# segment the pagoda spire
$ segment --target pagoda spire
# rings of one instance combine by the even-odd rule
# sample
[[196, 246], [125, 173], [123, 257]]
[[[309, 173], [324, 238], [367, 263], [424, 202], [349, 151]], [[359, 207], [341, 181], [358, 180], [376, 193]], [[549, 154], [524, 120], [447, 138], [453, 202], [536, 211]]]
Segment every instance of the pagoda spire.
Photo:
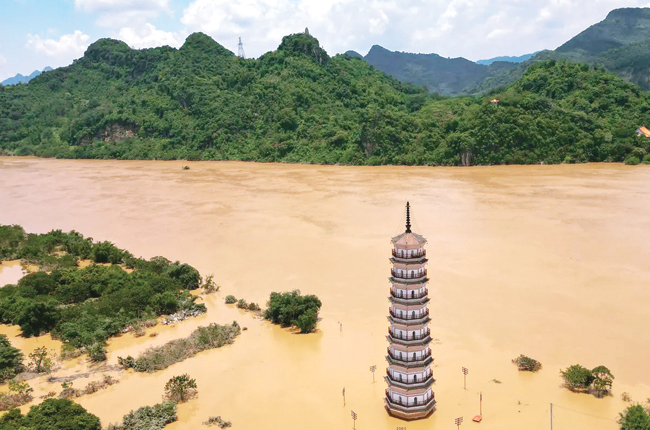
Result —
[[411, 233], [410, 213], [410, 204], [407, 200], [406, 211], [406, 233]]

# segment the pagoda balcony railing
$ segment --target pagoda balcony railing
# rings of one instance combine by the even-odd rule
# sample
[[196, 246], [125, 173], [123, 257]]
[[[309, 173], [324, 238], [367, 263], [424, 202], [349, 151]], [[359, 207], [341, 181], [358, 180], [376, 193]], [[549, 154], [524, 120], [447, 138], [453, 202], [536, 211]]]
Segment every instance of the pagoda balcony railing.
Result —
[[428, 316], [429, 314], [429, 309], [427, 308], [425, 312], [420, 313], [416, 313], [414, 317], [410, 312], [406, 311], [402, 314], [394, 312], [394, 310], [393, 309], [389, 307], [388, 310], [390, 315], [395, 318], [397, 319], [406, 320], [419, 320], [424, 318]]
[[390, 396], [389, 390], [385, 390], [385, 399], [389, 406], [396, 409], [402, 410], [406, 412], [412, 412], [416, 410], [426, 410], [433, 407], [436, 402], [435, 399], [435, 395], [433, 392], [430, 399], [426, 401], [419, 403], [415, 402], [409, 403], [406, 401], [400, 401], [392, 399]]
[[432, 356], [431, 350], [429, 350], [423, 354], [422, 353], [418, 358], [417, 354], [415, 360], [413, 357], [414, 352], [402, 352], [401, 356], [397, 355], [392, 351], [391, 351], [390, 347], [387, 347], [387, 352], [388, 356], [394, 360], [406, 363], [414, 363], [424, 361]]
[[419, 259], [425, 257], [426, 257], [426, 249], [421, 252], [408, 254], [404, 251], [400, 251], [393, 249], [392, 252], [393, 257], [403, 259]]
[[422, 278], [427, 276], [427, 270], [425, 269], [422, 271], [413, 272], [412, 270], [411, 272], [405, 271], [398, 271], [392, 268], [391, 273], [392, 277], [402, 279], [417, 279]]
[[415, 325], [421, 325], [426, 324], [430, 321], [429, 314], [429, 309], [426, 309], [426, 312], [415, 317], [410, 316], [408, 313], [402, 317], [398, 314], [393, 312], [391, 308], [389, 308], [389, 312], [388, 321], [392, 324]]
[[395, 365], [406, 368], [415, 368], [424, 367], [430, 365], [434, 360], [430, 352], [426, 355], [419, 358], [414, 359], [403, 356], [400, 358], [390, 352], [390, 348], [386, 348], [388, 349], [388, 356], [387, 354], [386, 359], [390, 365]]
[[392, 376], [388, 370], [387, 370], [385, 379], [390, 385], [408, 390], [415, 389], [430, 388], [435, 382], [435, 380], [431, 374], [424, 378], [417, 378], [411, 381], [407, 381], [404, 379], [396, 379]]
[[408, 293], [399, 290], [395, 288], [391, 288], [391, 294], [394, 298], [399, 299], [419, 299], [424, 298], [428, 296], [428, 288], [425, 288], [424, 292], [422, 293], [412, 290]]
[[391, 343], [396, 343], [408, 346], [413, 345], [421, 345], [431, 343], [430, 330], [428, 327], [424, 334], [412, 335], [401, 335], [393, 334], [389, 328], [388, 333], [387, 340]]

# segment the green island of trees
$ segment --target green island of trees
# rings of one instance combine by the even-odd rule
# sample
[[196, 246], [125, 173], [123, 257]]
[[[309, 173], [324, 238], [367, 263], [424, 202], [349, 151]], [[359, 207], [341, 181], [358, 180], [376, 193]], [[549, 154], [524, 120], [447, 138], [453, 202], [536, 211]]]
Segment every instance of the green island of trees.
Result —
[[318, 313], [322, 304], [316, 295], [308, 295], [302, 296], [299, 290], [294, 291], [281, 293], [275, 292], [271, 293], [264, 315], [264, 317], [273, 323], [282, 325], [283, 327], [292, 326], [296, 326], [300, 329], [301, 333], [310, 333], [315, 329], [318, 319]]
[[650, 402], [645, 407], [639, 404], [629, 406], [624, 412], [620, 413], [618, 421], [621, 430], [650, 430]]
[[32, 406], [27, 414], [23, 416], [18, 408], [13, 409], [4, 414], [0, 419], [0, 430], [39, 430], [43, 429], [72, 430], [101, 430], [100, 419], [94, 415], [89, 413], [81, 406], [67, 399], [48, 399], [36, 406]]
[[635, 135], [636, 128], [650, 123], [650, 97], [639, 88], [598, 67], [552, 60], [529, 65], [522, 77], [509, 86], [491, 90], [489, 94], [448, 98], [429, 93], [425, 88], [402, 83], [377, 70], [364, 61], [345, 54], [330, 57], [308, 33], [285, 36], [277, 49], [256, 59], [241, 59], [203, 33], [191, 34], [180, 49], [165, 47], [137, 50], [118, 40], [102, 39], [90, 45], [83, 57], [71, 65], [42, 74], [28, 84], [0, 87], [0, 154], [69, 158], [239, 160], [333, 164], [480, 165], [603, 161], [650, 162], [650, 141]]
[[[162, 257], [155, 257], [149, 260], [138, 258], [108, 242], [95, 242], [76, 232], [64, 233], [58, 230], [45, 234], [26, 234], [20, 226], [0, 226], [0, 259], [18, 258], [48, 266], [51, 272], [39, 272], [26, 275], [15, 285], [7, 285], [0, 289], [0, 323], [19, 325], [25, 337], [48, 333], [64, 342], [64, 347], [85, 349], [95, 361], [105, 360], [105, 341], [136, 322], [185, 310], [205, 311], [205, 305], [195, 303], [197, 298], [188, 291], [198, 288], [202, 282], [199, 272], [187, 264], [173, 263]], [[91, 265], [79, 270], [77, 263], [80, 258], [90, 258], [94, 261], [114, 263], [108, 266]], [[120, 264], [131, 270], [127, 272]], [[4, 348], [0, 340], [0, 351]]]
[[585, 392], [592, 391], [596, 396], [601, 397], [609, 393], [613, 384], [614, 377], [610, 370], [606, 367], [602, 365], [590, 370], [581, 365], [577, 364], [571, 366], [564, 370], [561, 370], [560, 373], [564, 381], [567, 388], [573, 391]]

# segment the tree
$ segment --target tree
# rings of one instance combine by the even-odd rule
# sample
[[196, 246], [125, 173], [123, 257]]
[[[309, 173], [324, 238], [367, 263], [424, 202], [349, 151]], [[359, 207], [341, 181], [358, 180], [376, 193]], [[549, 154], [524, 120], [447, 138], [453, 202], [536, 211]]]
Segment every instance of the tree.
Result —
[[23, 356], [22, 352], [17, 348], [13, 347], [5, 334], [0, 334], [0, 381], [1, 381], [14, 376], [19, 371], [22, 366]]
[[596, 391], [597, 395], [601, 396], [606, 393], [611, 389], [613, 382], [614, 377], [610, 371], [607, 367], [601, 365], [597, 367], [592, 370], [592, 375], [594, 376], [593, 385]]
[[24, 416], [22, 416], [19, 409], [12, 409], [0, 418], [0, 430], [30, 430], [34, 429], [45, 430], [101, 430], [100, 419], [94, 415], [89, 413], [81, 406], [67, 399], [48, 399], [39, 405], [31, 407], [28, 413]]
[[282, 293], [275, 292], [271, 293], [265, 313], [265, 318], [276, 324], [284, 326], [294, 325], [299, 326], [299, 323], [309, 331], [302, 331], [308, 332], [314, 329], [318, 316], [318, 312], [323, 303], [314, 295], [301, 296], [299, 289], [294, 291]]
[[52, 364], [52, 359], [50, 358], [50, 354], [45, 346], [41, 346], [43, 347], [36, 348], [33, 352], [29, 354], [30, 362], [30, 366], [36, 373], [48, 372], [51, 370]]
[[646, 412], [641, 405], [631, 405], [619, 416], [618, 422], [621, 426], [621, 430], [650, 430], [650, 416]]
[[196, 380], [191, 378], [187, 373], [182, 375], [172, 377], [166, 384], [164, 388], [165, 392], [165, 397], [169, 400], [178, 403], [186, 401], [196, 393], [197, 389]]
[[55, 324], [58, 318], [55, 302], [49, 300], [45, 302], [30, 302], [25, 304], [15, 321], [16, 324], [20, 325], [24, 335], [28, 337], [41, 335], [41, 333], [50, 331]]
[[317, 311], [314, 309], [310, 309], [298, 317], [296, 321], [296, 326], [301, 329], [301, 333], [308, 333], [312, 332], [315, 328], [318, 319], [317, 315]]
[[519, 371], [526, 371], [535, 372], [539, 371], [542, 367], [541, 363], [538, 361], [522, 354], [518, 357], [512, 360], [513, 363], [517, 364]]
[[594, 376], [590, 370], [578, 364], [569, 367], [565, 370], [560, 372], [565, 382], [565, 384], [570, 390], [583, 391], [587, 391], [590, 387], [594, 379]]

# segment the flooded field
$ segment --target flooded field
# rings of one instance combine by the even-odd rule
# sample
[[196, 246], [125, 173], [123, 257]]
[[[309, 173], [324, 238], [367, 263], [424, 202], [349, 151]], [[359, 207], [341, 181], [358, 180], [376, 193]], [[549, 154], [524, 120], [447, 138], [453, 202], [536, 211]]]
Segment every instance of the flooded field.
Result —
[[[554, 429], [616, 429], [617, 414], [627, 406], [620, 394], [627, 391], [636, 402], [650, 397], [650, 315], [650, 167], [609, 165], [515, 166], [460, 168], [315, 166], [217, 162], [98, 161], [56, 160], [0, 157], [0, 224], [21, 224], [27, 231], [76, 230], [97, 240], [108, 240], [144, 258], [160, 255], [190, 263], [205, 275], [213, 273], [222, 291], [204, 298], [209, 313], [172, 326], [150, 328], [158, 337], [124, 335], [110, 340], [108, 364], [116, 364], [118, 356], [135, 355], [148, 348], [188, 334], [199, 325], [237, 321], [248, 329], [230, 346], [205, 352], [156, 374], [111, 371], [121, 383], [76, 400], [108, 425], [132, 409], [160, 402], [165, 382], [173, 375], [188, 373], [198, 381], [199, 397], [179, 407], [179, 420], [166, 429], [197, 429], [210, 416], [219, 415], [233, 422], [234, 429], [351, 429], [350, 409], [358, 413], [357, 430], [453, 428], [454, 418], [464, 416], [463, 429], [549, 429], [549, 405], [553, 403]], [[383, 406], [388, 301], [391, 237], [404, 229], [404, 203], [411, 200], [413, 229], [428, 238], [430, 308], [437, 411], [427, 420], [406, 423], [386, 416]], [[264, 304], [270, 292], [296, 289], [318, 295], [324, 304], [317, 334], [295, 335], [222, 303], [226, 294]], [[613, 396], [602, 399], [561, 389], [560, 369], [579, 363], [589, 368], [605, 364], [615, 376]], [[58, 342], [48, 338], [22, 339], [16, 327], [0, 326], [14, 344], [28, 352], [40, 345], [58, 349]], [[540, 360], [544, 367], [538, 374], [520, 374], [510, 360], [522, 353]], [[90, 370], [83, 357], [65, 363], [55, 376], [81, 374]], [[38, 396], [61, 388], [41, 378], [30, 381]], [[0, 284], [16, 281], [20, 269], [0, 267]], [[483, 392], [483, 423], [470, 422], [479, 411], [479, 392]], [[100, 376], [91, 375], [74, 383], [77, 388]], [[469, 368], [466, 391], [463, 387], [462, 365]], [[368, 367], [378, 365], [375, 384]], [[346, 387], [346, 406], [340, 392]]]

